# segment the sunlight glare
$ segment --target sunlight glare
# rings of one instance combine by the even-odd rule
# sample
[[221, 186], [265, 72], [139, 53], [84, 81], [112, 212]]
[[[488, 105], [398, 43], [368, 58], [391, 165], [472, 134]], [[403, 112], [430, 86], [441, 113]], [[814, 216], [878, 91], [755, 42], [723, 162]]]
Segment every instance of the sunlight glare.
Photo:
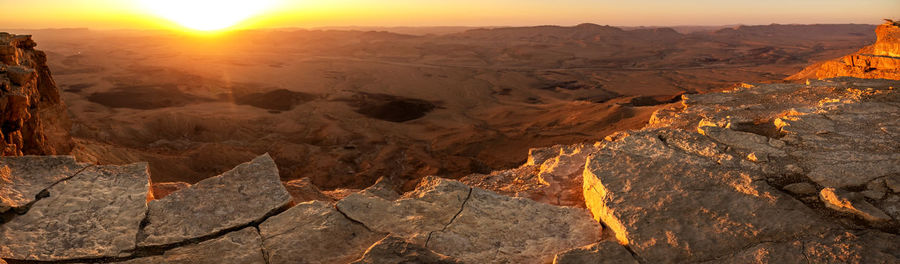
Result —
[[144, 7], [153, 13], [161, 17], [174, 22], [191, 29], [202, 31], [209, 31], [220, 30], [235, 26], [239, 23], [261, 13], [266, 11], [274, 6], [275, 0], [256, 0], [252, 1], [240, 0], [139, 0]]

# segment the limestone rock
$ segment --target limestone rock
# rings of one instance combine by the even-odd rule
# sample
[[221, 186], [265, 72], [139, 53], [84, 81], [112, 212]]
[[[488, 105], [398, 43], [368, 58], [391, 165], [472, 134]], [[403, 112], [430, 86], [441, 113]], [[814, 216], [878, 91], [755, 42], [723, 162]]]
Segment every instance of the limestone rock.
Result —
[[347, 263], [360, 258], [369, 246], [383, 238], [387, 234], [372, 232], [364, 226], [347, 218], [328, 203], [319, 201], [312, 201], [299, 204], [284, 212], [268, 219], [259, 226], [264, 246], [268, 255], [268, 261], [273, 264], [284, 263]]
[[48, 190], [49, 196], [35, 202], [25, 214], [13, 217], [10, 221], [0, 225], [0, 258], [23, 260], [53, 261], [88, 258], [115, 257], [135, 248], [135, 239], [141, 222], [144, 218], [147, 208], [146, 202], [149, 191], [149, 176], [146, 162], [124, 166], [91, 166], [74, 177], [56, 184]]
[[570, 250], [559, 254], [555, 258], [553, 264], [580, 264], [584, 263], [601, 264], [637, 264], [639, 263], [625, 248], [614, 241], [608, 240], [587, 246]]
[[228, 233], [221, 237], [195, 244], [191, 244], [166, 251], [163, 255], [142, 258], [121, 262], [123, 264], [213, 264], [228, 263], [265, 264], [267, 263], [261, 247], [261, 241], [260, 236], [255, 227], [248, 227], [241, 230]]
[[873, 205], [864, 200], [861, 196], [838, 190], [834, 188], [826, 188], [820, 191], [820, 198], [828, 208], [841, 212], [849, 213], [857, 215], [870, 222], [884, 222], [892, 219], [886, 214]]
[[289, 204], [292, 199], [280, 182], [275, 162], [267, 154], [258, 157], [250, 162], [239, 165], [235, 168], [218, 176], [206, 179], [187, 188], [175, 192], [161, 199], [150, 202], [147, 217], [147, 224], [141, 231], [139, 238], [139, 246], [149, 246], [173, 244], [186, 240], [215, 234], [221, 231], [249, 224], [258, 221]]
[[167, 182], [163, 183], [152, 183], [151, 187], [153, 194], [154, 199], [160, 199], [164, 198], [170, 194], [177, 191], [190, 187], [190, 184], [183, 182]]
[[362, 258], [352, 263], [355, 264], [369, 264], [392, 263], [422, 263], [445, 264], [450, 264], [463, 263], [452, 258], [436, 253], [421, 246], [407, 242], [401, 238], [392, 236], [388, 236], [370, 247], [365, 253]]
[[392, 233], [441, 254], [456, 258], [464, 262], [479, 263], [507, 262], [512, 263], [549, 263], [555, 254], [564, 250], [599, 241], [600, 227], [583, 209], [553, 206], [522, 198], [512, 198], [477, 188], [468, 187], [460, 182], [427, 176], [415, 190], [394, 201], [389, 200], [363, 192], [349, 196], [337, 204], [338, 209], [349, 217], [364, 224], [375, 231]]
[[292, 197], [294, 203], [300, 203], [317, 200], [318, 201], [332, 201], [332, 199], [324, 194], [313, 184], [309, 178], [304, 178], [296, 180], [290, 181], [284, 183], [285, 188]]
[[58, 182], [73, 176], [80, 171], [88, 166], [87, 164], [77, 163], [73, 157], [69, 156], [53, 156], [49, 157], [37, 156], [28, 156], [24, 157], [6, 157], [0, 158], [0, 214], [10, 208], [19, 208], [24, 207], [35, 200], [40, 193]]
[[[702, 137], [692, 137], [689, 132], [678, 130], [647, 130], [630, 134], [614, 142], [610, 142], [589, 160], [584, 175], [584, 193], [588, 208], [614, 232], [620, 243], [627, 245], [640, 257], [651, 263], [692, 262], [715, 258], [764, 241], [783, 240], [808, 232], [816, 232], [831, 227], [804, 205], [760, 180], [765, 177], [736, 165], [725, 166], [712, 157], [723, 155], [714, 148], [694, 148], [704, 145]], [[681, 141], [690, 138], [687, 143]]]

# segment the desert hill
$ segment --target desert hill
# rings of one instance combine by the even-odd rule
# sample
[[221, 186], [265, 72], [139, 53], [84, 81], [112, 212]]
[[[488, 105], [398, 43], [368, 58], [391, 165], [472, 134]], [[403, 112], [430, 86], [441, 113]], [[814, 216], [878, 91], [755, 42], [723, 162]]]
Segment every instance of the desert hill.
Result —
[[[897, 263], [900, 259], [900, 153], [900, 93], [896, 92], [900, 81], [843, 77], [802, 83], [746, 83], [718, 92], [682, 95], [677, 103], [658, 105], [644, 128], [616, 132], [597, 142], [530, 149], [526, 162], [517, 168], [464, 176], [460, 181], [425, 175], [408, 191], [402, 191], [403, 178], [385, 176], [364, 190], [342, 189], [322, 191], [308, 178], [282, 183], [277, 160], [265, 153], [218, 175], [190, 184], [153, 184], [152, 168], [145, 162], [122, 165], [106, 165], [78, 162], [74, 156], [0, 156], [0, 263], [548, 263]], [[421, 106], [424, 102], [407, 99], [404, 104]], [[275, 97], [288, 97], [294, 93], [277, 91]], [[368, 95], [360, 101], [377, 100], [382, 96]], [[7, 50], [28, 51], [32, 45]]]

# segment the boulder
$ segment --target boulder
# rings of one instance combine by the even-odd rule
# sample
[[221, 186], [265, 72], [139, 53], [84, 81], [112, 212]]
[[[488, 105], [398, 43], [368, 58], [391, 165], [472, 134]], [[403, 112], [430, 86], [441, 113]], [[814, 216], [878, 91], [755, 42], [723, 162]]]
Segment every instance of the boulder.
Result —
[[392, 263], [421, 263], [444, 264], [453, 264], [462, 263], [457, 260], [434, 252], [419, 245], [410, 243], [400, 238], [392, 236], [388, 236], [370, 247], [364, 254], [362, 258], [351, 263], [356, 264], [369, 264]]
[[53, 185], [63, 180], [74, 176], [89, 165], [76, 162], [73, 156], [26, 156], [24, 157], [0, 157], [0, 214], [11, 208], [22, 208], [35, 201], [39, 194]]
[[149, 193], [149, 177], [147, 163], [139, 163], [125, 166], [93, 166], [85, 169], [74, 177], [58, 183], [47, 190], [48, 196], [36, 201], [25, 214], [16, 216], [0, 226], [0, 258], [22, 260], [51, 261], [122, 256], [135, 248], [135, 239], [140, 225], [146, 213]]
[[375, 231], [390, 233], [434, 251], [470, 263], [545, 263], [550, 262], [555, 254], [561, 251], [599, 241], [601, 227], [590, 219], [589, 213], [582, 209], [569, 207], [559, 207], [536, 202], [529, 199], [508, 197], [477, 188], [473, 188], [456, 181], [427, 176], [414, 191], [405, 194], [397, 200], [388, 200], [365, 191], [349, 196], [337, 203], [337, 208], [350, 218], [360, 222]]
[[145, 226], [138, 237], [139, 246], [159, 246], [177, 243], [187, 240], [208, 236], [230, 229], [238, 228], [259, 221], [285, 207], [291, 202], [291, 197], [280, 182], [276, 165], [268, 154], [257, 157], [251, 162], [242, 164], [221, 175], [203, 180], [189, 187], [175, 192], [163, 198], [150, 202]]
[[265, 250], [268, 255], [268, 263], [274, 264], [283, 263], [346, 263], [359, 259], [370, 245], [384, 238], [386, 234], [371, 231], [361, 224], [347, 218], [328, 203], [319, 201], [312, 201], [299, 204], [282, 213], [268, 219], [259, 226]]
[[261, 242], [259, 234], [255, 227], [248, 227], [241, 230], [228, 233], [221, 237], [202, 242], [195, 244], [191, 244], [166, 251], [161, 255], [141, 258], [120, 262], [122, 264], [220, 264], [224, 263], [245, 264], [265, 264], [267, 263], [261, 247]]

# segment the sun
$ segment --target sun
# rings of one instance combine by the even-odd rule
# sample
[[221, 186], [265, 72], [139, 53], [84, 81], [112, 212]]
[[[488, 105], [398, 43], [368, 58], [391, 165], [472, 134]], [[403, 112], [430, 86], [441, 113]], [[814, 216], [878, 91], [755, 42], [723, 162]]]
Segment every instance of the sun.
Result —
[[232, 27], [240, 23], [273, 7], [275, 0], [139, 0], [144, 7], [151, 12], [165, 19], [169, 20], [187, 28], [202, 31], [211, 31], [220, 30]]

